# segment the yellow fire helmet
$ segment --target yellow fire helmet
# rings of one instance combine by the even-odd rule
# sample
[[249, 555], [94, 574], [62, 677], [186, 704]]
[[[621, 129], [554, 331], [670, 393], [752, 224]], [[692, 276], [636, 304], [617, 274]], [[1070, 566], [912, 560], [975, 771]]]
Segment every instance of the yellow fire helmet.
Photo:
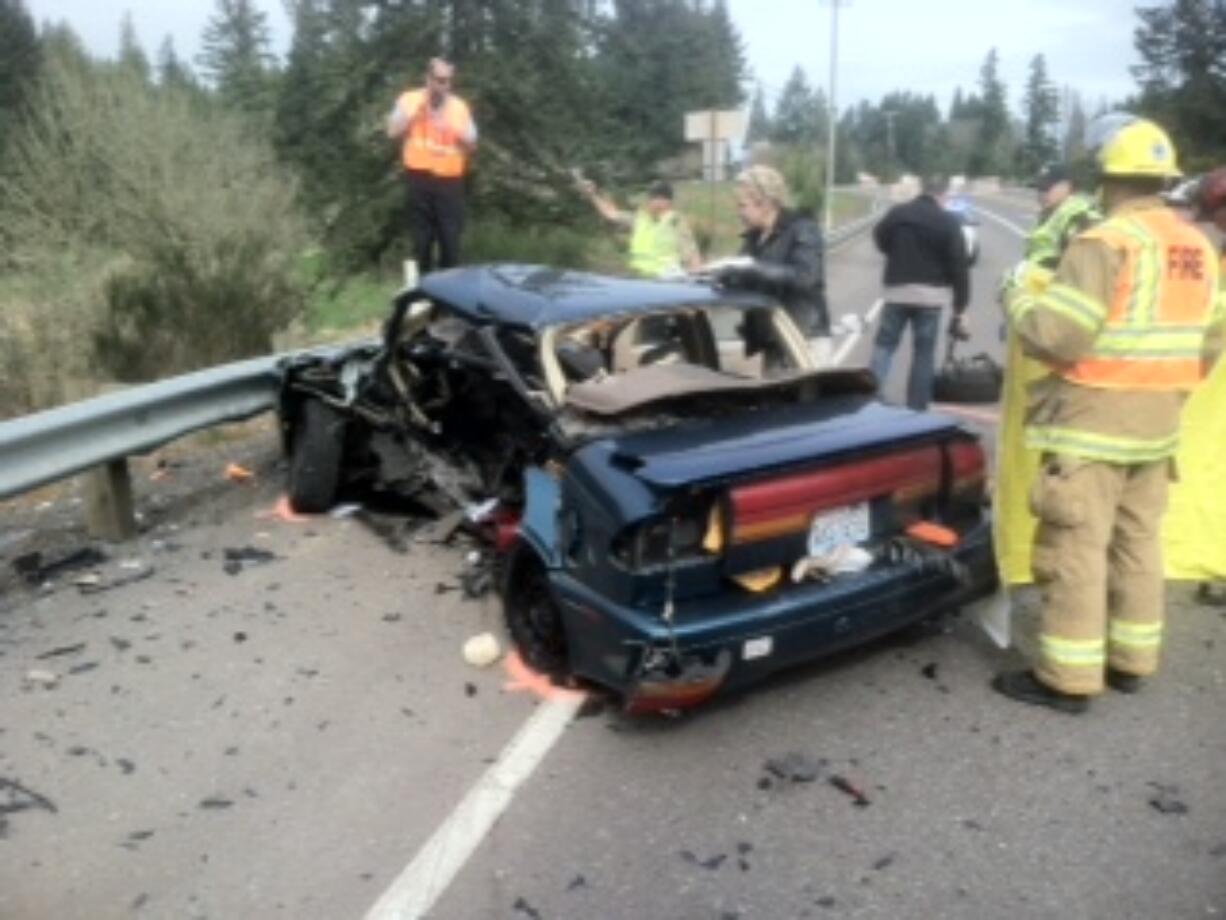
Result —
[[1097, 118], [1090, 128], [1088, 139], [1090, 149], [1095, 151], [1102, 176], [1139, 177], [1171, 179], [1180, 177], [1175, 147], [1167, 133], [1154, 122], [1126, 113], [1113, 113]]

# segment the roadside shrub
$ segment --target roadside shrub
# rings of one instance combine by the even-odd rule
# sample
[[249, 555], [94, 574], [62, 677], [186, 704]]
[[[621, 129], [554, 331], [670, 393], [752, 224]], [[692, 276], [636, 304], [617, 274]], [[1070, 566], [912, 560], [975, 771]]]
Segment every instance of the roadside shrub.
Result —
[[[68, 290], [31, 292], [26, 312], [52, 318], [63, 326], [57, 341], [31, 341], [31, 347], [65, 347], [68, 340], [85, 352], [84, 364], [95, 372], [120, 381], [142, 380], [269, 351], [272, 334], [303, 310], [305, 284], [293, 266], [309, 242], [292, 185], [276, 162], [271, 149], [239, 115], [223, 110], [192, 89], [153, 86], [131, 69], [55, 55], [48, 60], [25, 121], [13, 139], [10, 161], [0, 179], [0, 238], [12, 271], [34, 279], [47, 277], [68, 259], [103, 268], [62, 278]], [[69, 357], [58, 352], [37, 357], [53, 367]]]
[[515, 224], [497, 217], [486, 217], [473, 221], [466, 230], [463, 245], [463, 258], [466, 263], [492, 262], [496, 261], [534, 263], [566, 268], [586, 268], [590, 266], [589, 252], [594, 242], [594, 231], [581, 225], [551, 224]]
[[810, 150], [794, 147], [779, 148], [775, 155], [776, 166], [784, 177], [792, 194], [795, 206], [815, 214], [821, 214], [824, 195], [824, 159]]

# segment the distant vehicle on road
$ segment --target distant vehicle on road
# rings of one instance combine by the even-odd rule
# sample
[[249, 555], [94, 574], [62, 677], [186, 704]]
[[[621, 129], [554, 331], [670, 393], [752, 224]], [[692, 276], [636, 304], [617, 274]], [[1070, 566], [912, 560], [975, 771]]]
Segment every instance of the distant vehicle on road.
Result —
[[286, 364], [280, 411], [294, 507], [323, 512], [343, 493], [382, 494], [435, 509], [491, 503], [490, 538], [501, 552], [501, 595], [509, 633], [528, 664], [554, 675], [569, 675], [612, 689], [633, 712], [683, 707], [780, 669], [856, 644], [993, 590], [996, 579], [984, 502], [985, 455], [976, 437], [950, 418], [885, 406], [866, 370], [814, 370], [805, 339], [778, 302], [704, 283], [628, 280], [528, 266], [500, 265], [436, 272], [396, 298], [381, 342], [296, 357]]
[[946, 202], [945, 209], [957, 219], [962, 229], [969, 266], [973, 266], [977, 263], [979, 256], [978, 221], [973, 212], [970, 202], [962, 196], [950, 196]]

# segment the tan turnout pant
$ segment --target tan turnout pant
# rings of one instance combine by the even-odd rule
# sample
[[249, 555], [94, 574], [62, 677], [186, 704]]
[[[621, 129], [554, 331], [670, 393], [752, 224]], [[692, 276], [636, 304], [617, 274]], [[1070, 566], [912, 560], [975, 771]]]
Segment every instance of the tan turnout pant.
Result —
[[1170, 464], [1167, 460], [1126, 466], [1049, 454], [1045, 457], [1030, 497], [1032, 511], [1038, 519], [1032, 563], [1035, 580], [1043, 593], [1035, 674], [1045, 685], [1070, 694], [1095, 694], [1103, 691], [1106, 665], [1130, 675], [1152, 675], [1158, 668], [1164, 618], [1164, 585], [1159, 526], [1166, 506]]

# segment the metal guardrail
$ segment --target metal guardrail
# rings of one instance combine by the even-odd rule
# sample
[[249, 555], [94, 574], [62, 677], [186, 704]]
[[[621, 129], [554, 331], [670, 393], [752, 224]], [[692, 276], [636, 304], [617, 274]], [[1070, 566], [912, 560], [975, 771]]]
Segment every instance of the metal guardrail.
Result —
[[[288, 355], [272, 355], [229, 364], [132, 388], [0, 423], [0, 500], [131, 455], [145, 453], [182, 436], [220, 424], [241, 421], [274, 408], [280, 380], [277, 366]], [[835, 228], [826, 240], [829, 250], [843, 244], [872, 224], [880, 214], [876, 207], [868, 215]]]
[[0, 498], [6, 498], [129, 455], [147, 452], [181, 436], [219, 424], [244, 420], [274, 407], [280, 380], [276, 368], [281, 356], [268, 356], [226, 365], [143, 385], [0, 423]]

